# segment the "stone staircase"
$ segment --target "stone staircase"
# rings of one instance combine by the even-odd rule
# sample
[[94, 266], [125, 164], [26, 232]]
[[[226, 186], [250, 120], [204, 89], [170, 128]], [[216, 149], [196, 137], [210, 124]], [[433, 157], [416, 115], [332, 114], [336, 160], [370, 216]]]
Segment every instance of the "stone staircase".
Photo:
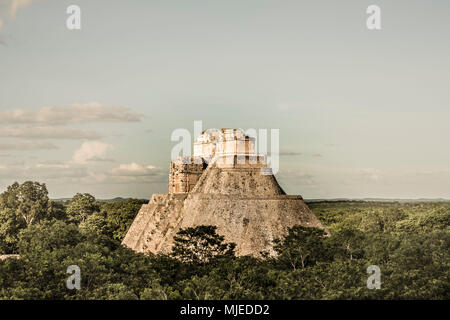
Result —
[[143, 205], [135, 219], [122, 243], [123, 244], [138, 252], [147, 252], [145, 251], [156, 252], [167, 251], [171, 248], [162, 247], [168, 243], [165, 239], [176, 233], [180, 224], [183, 214], [183, 204], [188, 194], [154, 194], [148, 205]]

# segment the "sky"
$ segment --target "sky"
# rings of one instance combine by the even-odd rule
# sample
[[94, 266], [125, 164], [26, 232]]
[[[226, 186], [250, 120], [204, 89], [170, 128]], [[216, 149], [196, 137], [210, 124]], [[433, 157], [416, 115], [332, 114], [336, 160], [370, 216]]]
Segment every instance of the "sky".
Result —
[[[276, 176], [283, 189], [290, 194], [300, 194], [305, 198], [450, 198], [450, 2], [446, 0], [370, 0], [269, 1], [265, 0], [192, 1], [84, 0], [0, 0], [0, 193], [15, 181], [31, 180], [46, 183], [52, 198], [71, 197], [78, 192], [88, 192], [99, 198], [126, 197], [150, 198], [151, 194], [167, 192], [168, 172], [171, 150], [178, 143], [171, 140], [171, 133], [179, 127], [193, 132], [195, 120], [202, 121], [203, 128], [280, 129], [280, 169]], [[381, 30], [369, 30], [366, 25], [368, 5], [377, 4], [381, 10]], [[81, 30], [68, 30], [66, 7], [74, 4], [81, 8]]]

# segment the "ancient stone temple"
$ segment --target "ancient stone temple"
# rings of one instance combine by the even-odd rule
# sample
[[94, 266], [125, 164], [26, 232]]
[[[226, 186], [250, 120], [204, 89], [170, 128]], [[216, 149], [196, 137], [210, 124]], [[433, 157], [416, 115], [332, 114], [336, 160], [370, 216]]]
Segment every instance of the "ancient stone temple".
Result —
[[161, 194], [154, 194], [148, 204], [143, 205], [125, 237], [122, 244], [138, 252], [168, 252], [171, 248], [174, 235], [182, 228], [203, 225], [216, 225], [218, 233], [224, 236], [226, 241], [236, 243], [236, 254], [257, 256], [263, 251], [273, 254], [272, 240], [284, 235], [288, 228], [298, 224], [305, 226], [324, 228], [321, 223], [306, 205], [300, 195], [286, 195], [267, 166], [265, 156], [255, 154], [255, 140], [236, 129], [224, 129], [204, 132], [194, 141], [194, 157], [180, 157], [170, 162], [169, 193]]

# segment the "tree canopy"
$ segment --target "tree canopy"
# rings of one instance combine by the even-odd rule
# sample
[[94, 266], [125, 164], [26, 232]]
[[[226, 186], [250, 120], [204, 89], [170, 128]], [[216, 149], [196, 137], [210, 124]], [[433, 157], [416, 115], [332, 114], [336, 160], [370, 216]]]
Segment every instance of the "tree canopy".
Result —
[[[266, 255], [259, 257], [235, 256], [235, 244], [226, 241], [214, 226], [200, 226], [179, 230], [171, 253], [158, 255], [137, 253], [121, 245], [121, 241], [143, 202], [134, 198], [114, 203], [99, 202], [90, 194], [77, 194], [69, 203], [49, 201], [45, 184], [27, 182], [21, 185], [16, 182], [0, 195], [0, 254], [17, 253], [21, 258], [0, 260], [0, 299], [449, 299], [450, 241], [450, 203], [385, 203], [348, 201], [308, 203], [310, 207], [332, 233], [329, 237], [320, 229], [297, 226], [287, 230], [285, 236], [274, 240], [276, 256]], [[68, 278], [67, 267], [77, 265], [81, 271], [81, 290], [69, 290], [65, 284]], [[381, 273], [381, 289], [367, 289], [367, 268], [371, 265], [379, 266]]]

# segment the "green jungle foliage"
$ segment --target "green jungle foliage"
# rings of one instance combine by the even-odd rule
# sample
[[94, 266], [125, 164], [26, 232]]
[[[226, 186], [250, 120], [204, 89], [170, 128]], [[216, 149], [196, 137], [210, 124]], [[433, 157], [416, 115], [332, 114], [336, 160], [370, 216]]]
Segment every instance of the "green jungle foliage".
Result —
[[[56, 202], [49, 199], [45, 184], [26, 182], [22, 184], [15, 183], [0, 195], [0, 254], [19, 254], [21, 259], [0, 260], [0, 299], [450, 299], [449, 282], [450, 202], [398, 203], [349, 201], [308, 203], [310, 207], [332, 234], [327, 237], [322, 230], [297, 226], [290, 229], [285, 238], [274, 240], [275, 258], [263, 253], [260, 259], [247, 256], [235, 257], [233, 243], [226, 243], [213, 226], [203, 226], [181, 230], [177, 235], [172, 253], [166, 255], [138, 254], [120, 244], [141, 205], [142, 200], [132, 199], [116, 202], [100, 202], [88, 194], [77, 194], [69, 202]], [[66, 286], [69, 265], [78, 265], [81, 271], [81, 290], [69, 290]], [[375, 264], [381, 269], [381, 289], [367, 289], [367, 267]]]

